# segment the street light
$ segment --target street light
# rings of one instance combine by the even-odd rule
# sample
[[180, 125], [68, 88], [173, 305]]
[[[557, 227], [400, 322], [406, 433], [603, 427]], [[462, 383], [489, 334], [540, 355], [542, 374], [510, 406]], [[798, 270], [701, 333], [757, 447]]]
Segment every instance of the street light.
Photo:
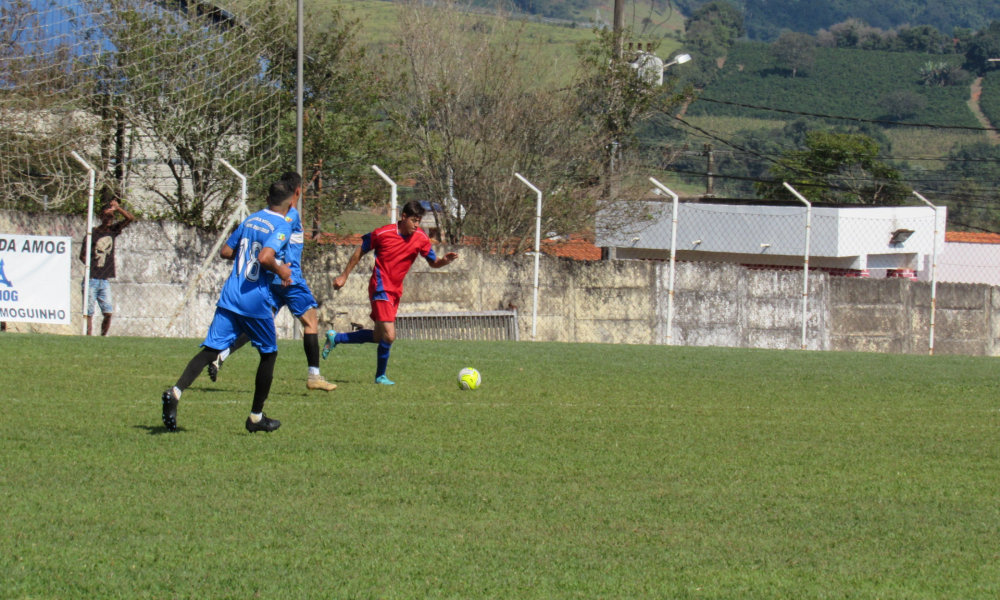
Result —
[[665, 64], [664, 68], [671, 66], [675, 64], [683, 64], [690, 61], [692, 57], [688, 54], [682, 54], [677, 56], [670, 62]]
[[658, 86], [662, 86], [664, 76], [664, 72], [667, 68], [676, 64], [682, 64], [691, 60], [690, 54], [682, 54], [675, 57], [670, 62], [664, 63], [664, 61], [655, 55], [649, 52], [641, 52], [629, 65], [637, 71], [637, 75]]

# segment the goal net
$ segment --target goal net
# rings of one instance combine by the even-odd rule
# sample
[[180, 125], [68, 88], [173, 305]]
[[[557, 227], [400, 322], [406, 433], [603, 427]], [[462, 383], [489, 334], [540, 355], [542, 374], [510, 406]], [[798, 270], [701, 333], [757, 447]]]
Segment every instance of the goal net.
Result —
[[98, 202], [112, 194], [147, 216], [166, 216], [186, 224], [213, 229], [222, 226], [238, 204], [239, 188], [232, 175], [220, 165], [219, 158], [238, 166], [251, 180], [278, 161], [279, 126], [289, 103], [288, 72], [290, 17], [294, 12], [281, 0], [212, 3], [191, 0], [7, 0], [0, 4], [0, 208], [29, 210], [50, 209], [71, 203], [85, 206], [87, 177], [70, 153], [76, 151], [97, 169]]

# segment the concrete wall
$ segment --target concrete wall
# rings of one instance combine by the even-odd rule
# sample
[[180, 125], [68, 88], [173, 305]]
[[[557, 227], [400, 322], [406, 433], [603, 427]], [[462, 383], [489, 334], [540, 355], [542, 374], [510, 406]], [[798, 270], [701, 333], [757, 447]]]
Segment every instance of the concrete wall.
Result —
[[[669, 263], [662, 261], [576, 261], [543, 256], [539, 281], [538, 339], [546, 341], [657, 344], [667, 343]], [[789, 349], [801, 348], [802, 271], [755, 270], [732, 264], [677, 263], [675, 276], [674, 315], [672, 334], [674, 344]], [[182, 302], [188, 283], [217, 238], [173, 223], [141, 222], [133, 225], [118, 239], [118, 280], [114, 286], [116, 320], [111, 334], [203, 337], [230, 264], [217, 259], [172, 328], [165, 327]], [[927, 353], [930, 311], [930, 284], [902, 279], [846, 278], [810, 273], [807, 349], [910, 353]], [[474, 311], [518, 308], [521, 340], [530, 340], [533, 260], [529, 256], [499, 257], [472, 247], [437, 247], [438, 254], [453, 250], [460, 253], [459, 261], [435, 271], [418, 259], [406, 282], [401, 313], [433, 311]], [[935, 351], [940, 354], [1000, 355], [1000, 289], [986, 285], [938, 284]], [[352, 323], [370, 327], [367, 288], [374, 257], [365, 256], [343, 290], [333, 292], [332, 283], [356, 247], [308, 245], [303, 266], [320, 306], [319, 315], [324, 328], [349, 329]], [[68, 236], [79, 242], [84, 234], [83, 218], [48, 215], [30, 215], [0, 211], [0, 233]], [[72, 325], [62, 327], [10, 324], [12, 330], [77, 334], [80, 330], [79, 309]], [[292, 320], [284, 310], [278, 320], [279, 337], [290, 338]], [[75, 291], [83, 274], [83, 265], [75, 262], [73, 272]], [[75, 307], [81, 304], [78, 290]]]
[[[112, 285], [114, 314], [111, 335], [127, 336], [203, 337], [211, 321], [222, 284], [232, 264], [214, 259], [211, 269], [203, 276], [189, 302], [183, 303], [190, 282], [218, 236], [204, 233], [172, 222], [136, 221], [118, 237], [116, 244], [116, 278]], [[72, 324], [59, 326], [9, 322], [7, 330], [78, 335], [82, 329], [82, 283], [86, 267], [77, 258], [86, 233], [86, 220], [82, 217], [45, 213], [27, 213], [0, 211], [0, 233], [63, 236], [72, 237]], [[278, 319], [279, 335], [290, 335], [292, 322], [286, 315]], [[101, 317], [96, 307], [97, 317], [93, 328], [99, 332]]]

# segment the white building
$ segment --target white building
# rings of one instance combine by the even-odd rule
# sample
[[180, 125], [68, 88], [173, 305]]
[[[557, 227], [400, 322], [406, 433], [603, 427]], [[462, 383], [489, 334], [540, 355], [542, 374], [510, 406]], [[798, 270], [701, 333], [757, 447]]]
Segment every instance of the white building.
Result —
[[[941, 282], [960, 283], [977, 283], [1000, 286], [1000, 234], [982, 233], [947, 232], [943, 250], [938, 256], [937, 280]], [[929, 269], [922, 269], [919, 275], [921, 280], [929, 280]]]
[[[935, 228], [938, 234], [938, 248], [943, 250], [945, 241], [946, 209], [940, 208], [940, 220], [935, 227], [934, 210], [926, 206], [874, 207], [813, 207], [810, 233], [810, 267], [841, 275], [868, 276], [872, 270], [886, 270], [888, 275], [915, 278], [915, 273], [924, 267], [933, 251]], [[801, 268], [806, 245], [806, 207], [802, 205], [747, 205], [696, 203], [681, 203], [677, 213], [676, 260], [699, 262], [723, 262], [774, 268]], [[608, 254], [618, 259], [669, 259], [671, 245], [672, 205], [663, 201], [649, 221], [614, 232], [599, 230], [596, 245], [609, 248]]]

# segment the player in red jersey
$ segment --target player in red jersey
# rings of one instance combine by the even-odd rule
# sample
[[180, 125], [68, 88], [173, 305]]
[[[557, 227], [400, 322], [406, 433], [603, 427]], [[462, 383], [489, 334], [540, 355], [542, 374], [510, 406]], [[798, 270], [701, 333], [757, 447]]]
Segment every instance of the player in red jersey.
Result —
[[369, 286], [369, 296], [372, 307], [371, 317], [375, 323], [374, 330], [361, 330], [348, 333], [327, 332], [323, 355], [324, 360], [337, 344], [378, 343], [375, 384], [394, 385], [385, 375], [392, 343], [395, 339], [395, 318], [403, 288], [403, 281], [417, 256], [424, 256], [431, 268], [438, 268], [448, 265], [458, 257], [457, 253], [451, 252], [440, 258], [436, 256], [429, 239], [419, 225], [426, 210], [416, 201], [411, 201], [403, 207], [401, 220], [396, 223], [387, 225], [363, 236], [361, 246], [355, 251], [341, 275], [334, 280], [334, 290], [341, 289], [363, 255], [370, 251], [375, 251], [375, 264]]

